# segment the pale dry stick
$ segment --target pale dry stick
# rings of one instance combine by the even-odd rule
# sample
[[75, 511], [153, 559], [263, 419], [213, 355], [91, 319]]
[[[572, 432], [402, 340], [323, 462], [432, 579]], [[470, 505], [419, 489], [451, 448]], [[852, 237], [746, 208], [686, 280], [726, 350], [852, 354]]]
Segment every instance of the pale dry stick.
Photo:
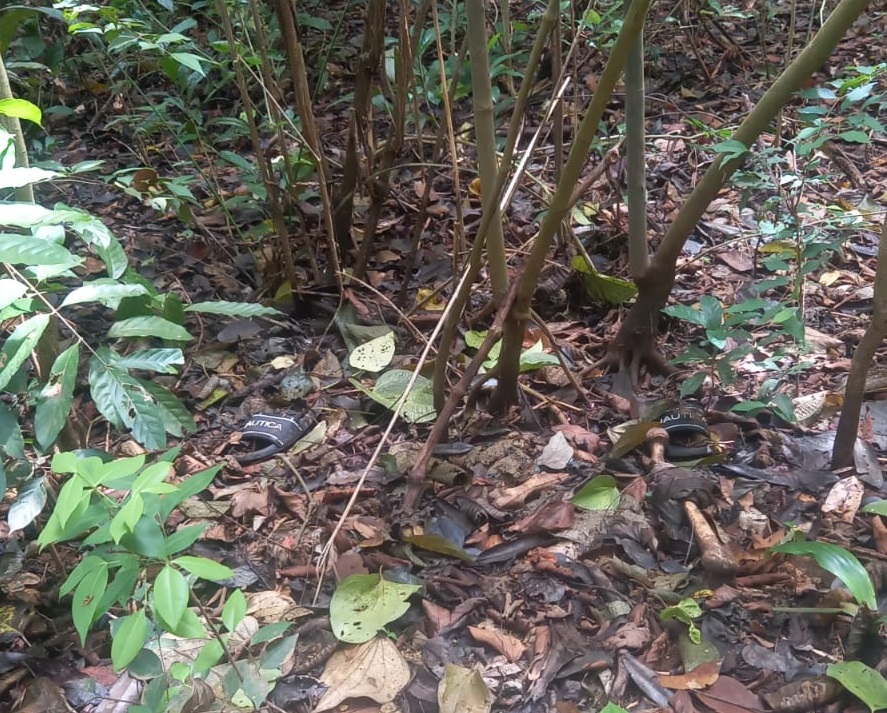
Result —
[[[390, 435], [399, 418], [407, 399], [413, 388], [422, 368], [425, 364], [435, 341], [440, 333], [455, 302], [450, 300], [442, 313], [419, 357], [419, 360], [407, 383], [403, 393], [396, 403], [387, 426], [358, 479], [353, 492], [320, 554], [317, 565], [318, 581], [314, 599], [315, 604], [319, 597], [322, 583], [328, 567], [328, 563], [334, 543], [352, 510], [367, 478], [387, 443]], [[462, 273], [456, 291], [460, 290], [471, 273], [467, 266]]]
[[557, 104], [562, 98], [571, 80], [568, 76], [562, 83], [556, 95], [551, 100], [544, 118], [539, 124], [516, 166], [511, 180], [503, 192], [500, 204], [500, 211], [505, 211], [511, 200], [534, 148], [543, 130], [551, 119]]

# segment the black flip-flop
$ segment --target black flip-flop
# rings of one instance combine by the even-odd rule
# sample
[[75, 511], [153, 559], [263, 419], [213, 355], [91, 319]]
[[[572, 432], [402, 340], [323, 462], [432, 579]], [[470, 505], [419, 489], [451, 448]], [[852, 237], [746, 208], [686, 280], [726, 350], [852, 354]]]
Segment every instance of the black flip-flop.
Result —
[[697, 445], [685, 445], [696, 437], [702, 436], [706, 439], [710, 439], [711, 435], [702, 411], [694, 407], [683, 406], [664, 412], [659, 419], [663, 428], [669, 435], [670, 441], [666, 448], [665, 453], [667, 458], [688, 460], [702, 458], [712, 454], [713, 450], [711, 443], [705, 443]]
[[309, 412], [298, 419], [293, 417], [267, 414], [254, 414], [244, 426], [242, 430], [241, 442], [254, 442], [256, 449], [250, 452], [236, 456], [236, 460], [242, 465], [249, 465], [266, 460], [279, 453], [287, 450], [292, 446], [308, 431], [313, 420], [313, 415]]

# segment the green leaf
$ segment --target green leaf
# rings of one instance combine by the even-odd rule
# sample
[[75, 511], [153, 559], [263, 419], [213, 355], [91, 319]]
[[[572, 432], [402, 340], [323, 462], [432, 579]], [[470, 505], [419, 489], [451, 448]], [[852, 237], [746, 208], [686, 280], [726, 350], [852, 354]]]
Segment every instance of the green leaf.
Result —
[[466, 346], [473, 349], [478, 349], [482, 344], [486, 338], [488, 333], [487, 330], [480, 331], [476, 330], [468, 330], [465, 334], [464, 338]]
[[21, 283], [14, 279], [0, 278], [0, 309], [4, 309], [24, 295], [28, 288], [25, 284]]
[[115, 672], [119, 672], [131, 663], [142, 649], [147, 639], [148, 629], [148, 623], [144, 608], [140, 608], [122, 619], [118, 624], [113, 634], [113, 639], [111, 649], [111, 659]]
[[34, 521], [42, 512], [47, 502], [46, 483], [44, 477], [36, 477], [28, 481], [19, 490], [7, 513], [7, 523], [10, 530], [22, 530]]
[[466, 562], [473, 562], [474, 558], [466, 552], [463, 548], [452, 541], [440, 535], [428, 533], [423, 534], [403, 534], [404, 541], [416, 547], [447, 556], [456, 558]]
[[81, 264], [81, 259], [73, 255], [63, 245], [47, 240], [26, 235], [0, 233], [0, 262], [30, 266], [47, 265], [62, 265], [66, 267], [73, 267]]
[[361, 344], [350, 353], [348, 359], [349, 365], [355, 369], [377, 373], [381, 371], [390, 364], [395, 354], [395, 339], [393, 331], [387, 333]]
[[704, 382], [707, 375], [705, 372], [697, 372], [684, 381], [681, 385], [680, 390], [681, 399], [694, 394], [700, 389]]
[[124, 387], [124, 382], [131, 379], [126, 372], [106, 366], [102, 359], [102, 352], [108, 350], [100, 350], [98, 354], [90, 360], [89, 381], [92, 397], [97, 409], [112, 425], [118, 428], [128, 428], [132, 422], [130, 414], [134, 411], [134, 407]]
[[[100, 463], [98, 477], [94, 484], [120, 490], [131, 488], [134, 476], [145, 466], [146, 457], [144, 454], [121, 458], [116, 458], [106, 463]], [[56, 464], [54, 459], [52, 468], [56, 469]]]
[[177, 396], [161, 385], [142, 379], [137, 379], [139, 384], [153, 399], [156, 406], [160, 411], [163, 418], [166, 431], [177, 437], [181, 437], [186, 433], [195, 432], [196, 424], [192, 415]]
[[835, 679], [845, 688], [857, 697], [870, 708], [872, 712], [887, 709], [887, 680], [876, 670], [858, 661], [831, 663], [826, 670], [826, 674]]
[[620, 501], [620, 497], [615, 478], [607, 473], [595, 477], [578, 491], [570, 500], [573, 504], [588, 510], [613, 510], [617, 508]]
[[59, 492], [53, 514], [58, 519], [61, 526], [65, 526], [74, 513], [83, 508], [84, 502], [88, 504], [90, 500], [92, 491], [85, 488], [83, 480], [77, 477], [73, 477], [66, 481]]
[[114, 324], [108, 332], [108, 336], [112, 338], [137, 337], [154, 337], [174, 341], [191, 341], [193, 338], [185, 328], [161, 317], [153, 316], [141, 316], [122, 320]]
[[[132, 430], [133, 437], [148, 449], [155, 450], [165, 446], [167, 429], [175, 435], [183, 433], [184, 407], [168, 392], [158, 385], [132, 377], [124, 371], [110, 366], [102, 360], [108, 357], [109, 350], [99, 350], [98, 356], [90, 359], [89, 381], [93, 400], [97, 408], [108, 421], [117, 428], [128, 428]], [[188, 426], [193, 425], [193, 419], [188, 415]], [[161, 404], [157, 397], [161, 397], [165, 400]], [[170, 406], [175, 406], [178, 410], [173, 412]]]
[[556, 355], [543, 352], [544, 347], [542, 341], [540, 340], [533, 345], [522, 352], [519, 358], [519, 364], [521, 373], [532, 371], [547, 366], [559, 366], [560, 363]]
[[[6, 403], [0, 402], [0, 448], [8, 456], [17, 460], [25, 460], [24, 446], [24, 442], [17, 416]], [[3, 488], [0, 488], [0, 492], [5, 492], [5, 483]]]
[[105, 591], [108, 581], [108, 571], [107, 564], [102, 561], [100, 565], [89, 571], [80, 581], [75, 589], [72, 607], [72, 617], [77, 631], [80, 636], [81, 644], [85, 645], [87, 634], [96, 616], [100, 600]]
[[882, 499], [868, 504], [862, 507], [863, 512], [886, 516], [887, 516], [887, 500]]
[[[370, 389], [365, 387], [357, 380], [351, 378], [351, 383], [373, 400], [387, 408], [393, 410], [395, 406], [402, 396], [411, 377], [413, 372], [394, 369], [386, 372], [379, 377], [374, 387]], [[436, 415], [433, 403], [433, 390], [431, 381], [426, 377], [419, 375], [405, 403], [401, 412], [405, 420], [412, 423], [420, 423], [433, 421]]]
[[155, 348], [135, 351], [122, 356], [113, 351], [113, 356], [109, 361], [114, 367], [125, 370], [134, 369], [166, 374], [176, 374], [178, 371], [177, 367], [184, 364], [184, 357], [180, 348]]
[[191, 668], [193, 677], [204, 677], [209, 671], [214, 666], [224, 657], [224, 650], [220, 641], [213, 639], [205, 644], [196, 658]]
[[233, 632], [246, 615], [247, 607], [247, 603], [242, 591], [238, 589], [232, 592], [224, 606], [221, 617], [223, 623], [229, 632]]
[[141, 284], [122, 284], [112, 278], [100, 278], [69, 292], [61, 304], [62, 308], [77, 304], [97, 302], [108, 308], [117, 309], [122, 298], [139, 296], [147, 293], [147, 289]]
[[57, 356], [51, 368], [49, 378], [37, 396], [34, 423], [36, 439], [42, 450], [47, 451], [54, 442], [64, 426], [71, 410], [79, 365], [80, 351], [78, 341], [73, 344]]
[[[52, 543], [62, 542], [82, 537], [91, 530], [102, 529], [96, 525], [107, 520], [107, 508], [84, 500], [64, 526], [60, 524], [58, 518], [52, 515], [38, 537], [38, 543], [42, 547]], [[88, 538], [83, 543], [85, 547], [93, 543]], [[108, 541], [108, 537], [103, 541]]]
[[409, 608], [408, 598], [422, 587], [391, 582], [383, 579], [378, 574], [358, 575], [351, 576], [340, 582], [332, 596], [329, 607], [330, 621], [333, 632], [339, 640], [349, 643], [362, 643], [374, 638], [378, 631], [404, 614]]
[[830, 543], [806, 541], [792, 541], [771, 548], [771, 552], [813, 557], [818, 565], [842, 581], [847, 587], [858, 603], [867, 605], [871, 610], [877, 609], [875, 590], [869, 573], [854, 554], [842, 547]]
[[132, 532], [125, 535], [121, 538], [120, 543], [124, 548], [143, 557], [161, 559], [165, 556], [166, 546], [166, 539], [160, 525], [155, 521], [149, 518], [141, 518]]
[[59, 598], [67, 596], [79, 583], [85, 577], [97, 569], [104, 567], [106, 568], [107, 564], [105, 560], [95, 555], [87, 555], [71, 572], [66, 580], [59, 589]]
[[84, 218], [77, 222], [71, 224], [71, 229], [88, 245], [94, 249], [104, 264], [110, 278], [120, 278], [125, 273], [129, 266], [128, 257], [121, 244], [102, 221], [85, 213]]
[[0, 363], [2, 367], [0, 371], [0, 391], [4, 390], [23, 364], [31, 355], [36, 344], [39, 340], [49, 323], [50, 317], [46, 314], [38, 314], [19, 324], [7, 339], [0, 351]]
[[[168, 493], [175, 491], [175, 486], [164, 481], [173, 473], [173, 466], [168, 462], [160, 461], [152, 464], [140, 472], [132, 487], [134, 493]], [[158, 488], [158, 486], [166, 486]]]
[[601, 709], [600, 713], [629, 713], [627, 710], [611, 702], [608, 702], [605, 707]]
[[699, 645], [702, 640], [701, 632], [693, 620], [701, 616], [702, 611], [697, 602], [692, 599], [683, 599], [676, 605], [664, 608], [660, 614], [661, 621], [675, 620], [679, 621], [687, 626], [687, 634], [690, 640], [694, 644]]
[[189, 595], [189, 587], [183, 575], [176, 569], [170, 565], [166, 565], [161, 570], [154, 581], [153, 590], [153, 600], [156, 611], [170, 626], [176, 627], [182, 618], [187, 607]]
[[292, 622], [281, 621], [272, 623], [261, 627], [250, 639], [250, 645], [255, 646], [283, 636], [292, 626]]
[[20, 489], [13, 502], [9, 507], [9, 511], [5, 517], [10, 530], [22, 530], [32, 523], [39, 516], [46, 504], [46, 479], [39, 477], [30, 480]]
[[622, 304], [633, 298], [637, 293], [637, 288], [633, 283], [619, 278], [602, 274], [598, 272], [583, 274], [583, 284], [586, 292], [593, 300], [606, 302], [610, 304]]
[[254, 303], [219, 301], [196, 303], [184, 307], [185, 312], [196, 312], [242, 318], [281, 315], [280, 311], [274, 308]]
[[42, 113], [39, 107], [27, 100], [14, 98], [8, 98], [4, 99], [0, 99], [0, 115], [26, 120], [38, 125], [42, 125]]
[[704, 322], [701, 311], [686, 305], [671, 305], [666, 307], [662, 310], [666, 315], [689, 322], [703, 327]]
[[750, 400], [746, 401], [741, 401], [729, 407], [731, 412], [744, 414], [753, 416], [765, 409], [766, 405], [764, 402], [756, 400]]
[[133, 532], [144, 514], [144, 501], [141, 495], [136, 493], [129, 496], [124, 504], [112, 519], [109, 528], [109, 534], [115, 543], [119, 543], [124, 536]]
[[858, 130], [849, 130], [841, 132], [838, 136], [841, 140], [852, 143], [867, 144], [871, 143], [871, 137], [865, 132]]
[[262, 671], [266, 670], [279, 671], [282, 673], [282, 669], [286, 662], [291, 659], [293, 653], [298, 639], [298, 634], [294, 634], [275, 641], [270, 644], [263, 650], [260, 656], [259, 667]]
[[127, 606], [134, 596], [134, 591], [139, 584], [142, 574], [139, 558], [134, 555], [117, 555], [122, 565], [117, 569], [112, 582], [107, 586], [100, 605], [101, 612], [113, 606]]
[[183, 66], [197, 73], [202, 77], [206, 76], [201, 64], [202, 61], [207, 61], [200, 57], [191, 53], [173, 52], [168, 55], [172, 59]]
[[701, 323], [707, 330], [713, 330], [721, 327], [723, 320], [723, 309], [720, 301], [714, 296], [705, 294], [701, 296], [699, 300]]
[[722, 163], [725, 163], [743, 156], [748, 152], [748, 147], [740, 141], [731, 138], [730, 140], [724, 141], [712, 146], [712, 150], [723, 155]]
[[[229, 579], [233, 577], [234, 573], [231, 568], [227, 566], [208, 558], [192, 556], [187, 555], [175, 558], [172, 562], [177, 566], [202, 579], [210, 581], [217, 581]], [[199, 525], [198, 527], [205, 529], [205, 525]]]
[[203, 639], [207, 638], [207, 632], [202, 622], [195, 612], [190, 609], [186, 609], [177, 625], [171, 625], [158, 615], [158, 621], [166, 630], [175, 635], [183, 638], [194, 639]]
[[[165, 556], [170, 557], [186, 549], [195, 543], [208, 527], [208, 523], [203, 523], [181, 527], [166, 538], [165, 545]], [[164, 512], [163, 504], [161, 504], [161, 513]]]
[[[161, 498], [160, 516], [163, 522], [168, 518], [172, 511], [188, 498], [204, 491], [223, 468], [224, 464], [218, 464], [193, 475], [180, 483], [176, 492], [165, 495]], [[171, 555], [175, 552], [168, 552], [167, 556]]]
[[0, 188], [17, 188], [37, 183], [55, 178], [61, 175], [58, 172], [37, 168], [14, 167], [16, 168], [7, 168], [0, 172]]

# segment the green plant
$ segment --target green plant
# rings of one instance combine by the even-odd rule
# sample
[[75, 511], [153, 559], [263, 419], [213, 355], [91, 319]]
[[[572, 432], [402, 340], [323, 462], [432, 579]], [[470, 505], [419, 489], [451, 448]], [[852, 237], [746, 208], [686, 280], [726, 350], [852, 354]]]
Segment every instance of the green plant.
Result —
[[[205, 626], [188, 606], [193, 579], [222, 580], [233, 576], [230, 569], [210, 560], [181, 554], [201, 536], [207, 525], [196, 525], [168, 532], [165, 523], [174, 509], [189, 497], [203, 491], [222, 467], [218, 465], [196, 474], [177, 486], [169, 482], [175, 450], [148, 466], [144, 456], [107, 460], [63, 451], [52, 458], [53, 472], [70, 475], [59, 492], [54, 510], [37, 539], [41, 547], [78, 539], [88, 552], [61, 587], [60, 596], [73, 593], [72, 611], [74, 624], [83, 642], [95, 621], [113, 607], [136, 608], [116, 624], [111, 656], [116, 669], [122, 669], [136, 657], [147, 639], [150, 623], [176, 635], [198, 638], [206, 635]], [[110, 491], [122, 494], [111, 498]]]
[[702, 610], [698, 603], [693, 599], [689, 599], [682, 600], [675, 605], [664, 608], [660, 613], [660, 620], [665, 621], [673, 620], [683, 623], [687, 628], [687, 634], [690, 640], [694, 644], [700, 644], [702, 640], [702, 634], [694, 620], [699, 619], [702, 615]]
[[151, 680], [143, 695], [142, 704], [130, 710], [154, 713], [179, 709], [204, 679], [221, 688], [228, 700], [259, 707], [283, 671], [285, 661], [292, 656], [296, 636], [287, 634], [289, 622], [277, 622], [260, 628], [246, 621], [247, 603], [242, 591], [235, 589], [229, 595], [217, 623], [209, 617], [200, 600], [234, 575], [230, 568], [212, 560], [187, 554], [187, 550], [205, 532], [206, 523], [175, 528], [167, 525], [172, 512], [187, 499], [205, 490], [222, 465], [201, 471], [176, 484], [169, 481], [177, 451], [170, 451], [148, 465], [144, 456], [108, 460], [64, 451], [53, 456], [52, 470], [69, 476], [58, 494], [56, 505], [37, 541], [43, 547], [76, 540], [86, 554], [61, 586], [60, 596], [72, 595], [71, 609], [75, 626], [83, 643], [92, 627], [107, 614], [111, 619], [111, 660], [115, 670], [132, 667]]
[[[184, 325], [187, 313], [240, 314], [267, 314], [275, 311], [261, 306], [217, 302], [184, 306], [178, 294], [163, 294], [129, 267], [127, 256], [115, 236], [99, 219], [83, 211], [59, 204], [50, 208], [9, 198], [8, 191], [41, 181], [64, 178], [64, 172], [16, 167], [12, 136], [0, 128], [0, 192], [0, 253], [5, 274], [0, 279], [0, 319], [9, 331], [0, 345], [0, 389], [21, 395], [17, 413], [6, 406], [0, 407], [0, 427], [6, 437], [0, 448], [8, 460], [0, 469], [0, 487], [6, 489], [7, 473], [13, 473], [19, 499], [44, 492], [40, 487], [24, 487], [31, 476], [24, 447], [25, 435], [31, 436], [34, 449], [46, 453], [57, 444], [69, 449], [81, 446], [84, 436], [71, 412], [85, 386], [100, 414], [116, 429], [130, 431], [135, 439], [149, 449], [165, 448], [168, 435], [180, 437], [194, 428], [193, 418], [178, 397], [149, 375], [173, 375], [185, 360], [179, 345], [193, 339]], [[10, 510], [10, 524], [15, 530], [26, 526], [41, 510], [32, 499], [27, 506]], [[39, 109], [19, 100], [16, 104], [5, 103], [5, 110], [39, 122]], [[88, 255], [103, 269], [83, 270]], [[33, 433], [23, 431], [22, 424], [33, 423]], [[83, 361], [87, 362], [84, 384], [81, 380]], [[111, 325], [97, 329], [102, 320]]]
[[762, 258], [761, 264], [770, 274], [754, 286], [760, 295], [772, 291], [797, 304], [803, 313], [805, 305], [805, 281], [810, 274], [826, 267], [834, 254], [840, 251], [847, 232], [866, 225], [866, 210], [824, 201], [814, 191], [820, 186], [830, 195], [832, 182], [838, 177], [824, 159], [836, 150], [835, 142], [867, 145], [875, 134], [884, 135], [885, 127], [877, 117], [887, 106], [887, 99], [879, 84], [887, 69], [887, 62], [873, 67], [848, 68], [843, 76], [821, 87], [801, 91], [801, 95], [808, 102], [797, 110], [797, 121], [802, 127], [787, 145], [769, 146], [749, 157], [747, 165], [737, 172], [734, 183], [743, 190], [743, 204], [752, 203], [758, 217], [758, 251]]
[[[768, 345], [785, 334], [797, 342], [802, 342], [804, 334], [797, 309], [758, 299], [748, 300], [726, 308], [713, 295], [701, 295], [697, 306], [674, 305], [664, 308], [663, 313], [684, 320], [703, 328], [703, 337], [697, 344], [691, 345], [672, 362], [678, 364], [695, 364], [703, 366], [703, 370], [692, 375], [682, 383], [680, 391], [682, 398], [700, 390], [707, 377], [727, 385], [733, 384], [736, 376], [735, 366], [738, 361], [753, 353], [758, 345]], [[736, 410], [751, 412], [765, 408], [769, 403], [780, 416], [788, 420], [794, 420], [792, 401], [786, 394], [775, 393], [779, 383], [768, 380], [763, 385], [758, 399], [736, 406]], [[758, 364], [774, 371], [780, 368], [773, 355], [758, 360]], [[770, 333], [757, 338], [753, 330], [769, 327]]]
[[[773, 547], [769, 552], [798, 556], [812, 557], [820, 567], [841, 581], [856, 601], [831, 610], [836, 613], [847, 614], [854, 618], [854, 622], [862, 622], [862, 626], [881, 627], [885, 618], [879, 615], [875, 586], [867, 569], [852, 552], [843, 547], [830, 543], [801, 540], [792, 540]], [[887, 679], [879, 671], [860, 661], [843, 661], [830, 664], [825, 672], [875, 711], [887, 708]], [[820, 614], [830, 609], [817, 607], [810, 609], [783, 609], [787, 611]], [[874, 617], [862, 616], [873, 613]]]

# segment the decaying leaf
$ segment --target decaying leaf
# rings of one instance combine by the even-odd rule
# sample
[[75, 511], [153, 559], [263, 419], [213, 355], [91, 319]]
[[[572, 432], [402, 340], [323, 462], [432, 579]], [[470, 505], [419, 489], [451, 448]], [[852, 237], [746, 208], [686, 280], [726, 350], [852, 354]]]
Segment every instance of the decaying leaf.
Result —
[[329, 688], [314, 708], [315, 713], [331, 709], [350, 699], [365, 697], [380, 703], [392, 701], [410, 681], [410, 669], [392, 641], [384, 637], [378, 637], [361, 645], [338, 651], [328, 660], [320, 679]]
[[492, 695], [479, 673], [475, 670], [465, 668], [451, 664], [446, 664], [444, 676], [438, 688], [438, 701], [441, 713], [489, 713], [492, 706]]

